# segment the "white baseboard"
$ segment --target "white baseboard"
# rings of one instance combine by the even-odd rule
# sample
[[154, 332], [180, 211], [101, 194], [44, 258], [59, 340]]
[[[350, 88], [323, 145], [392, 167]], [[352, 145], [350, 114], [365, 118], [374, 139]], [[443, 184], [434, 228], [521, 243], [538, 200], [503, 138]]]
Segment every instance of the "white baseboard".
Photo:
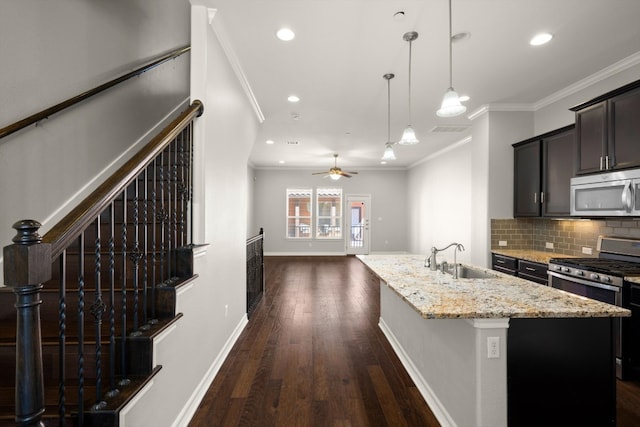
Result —
[[346, 256], [346, 251], [340, 252], [265, 252], [263, 256]]
[[198, 407], [216, 376], [225, 360], [229, 354], [233, 346], [248, 323], [248, 317], [244, 315], [209, 368], [204, 376], [172, 424], [172, 427], [187, 427]]
[[446, 409], [442, 404], [424, 378], [411, 359], [404, 350], [393, 333], [385, 323], [384, 319], [379, 318], [379, 327], [391, 345], [393, 349], [410, 376], [436, 418], [443, 427], [455, 427], [457, 426]]

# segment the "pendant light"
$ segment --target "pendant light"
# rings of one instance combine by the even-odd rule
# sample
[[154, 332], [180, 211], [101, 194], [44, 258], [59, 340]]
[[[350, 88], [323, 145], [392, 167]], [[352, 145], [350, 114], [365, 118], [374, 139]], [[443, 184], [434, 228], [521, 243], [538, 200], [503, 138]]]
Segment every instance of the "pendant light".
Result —
[[388, 125], [388, 134], [387, 141], [385, 145], [385, 149], [382, 158], [382, 160], [386, 161], [391, 160], [396, 160], [396, 157], [392, 147], [393, 143], [390, 138], [390, 80], [396, 76], [391, 73], [389, 73], [382, 76], [386, 81], [387, 79], [388, 93]]
[[408, 126], [404, 129], [401, 140], [397, 142], [402, 145], [413, 145], [419, 143], [414, 130], [411, 126], [411, 70], [412, 48], [412, 42], [418, 37], [418, 33], [414, 31], [408, 32], [403, 35], [403, 39], [409, 42], [409, 56], [408, 79], [408, 102], [409, 122]]
[[440, 109], [435, 113], [440, 117], [454, 117], [466, 112], [466, 106], [462, 105], [458, 95], [453, 88], [452, 79], [452, 13], [451, 0], [449, 0], [449, 87], [445, 93]]

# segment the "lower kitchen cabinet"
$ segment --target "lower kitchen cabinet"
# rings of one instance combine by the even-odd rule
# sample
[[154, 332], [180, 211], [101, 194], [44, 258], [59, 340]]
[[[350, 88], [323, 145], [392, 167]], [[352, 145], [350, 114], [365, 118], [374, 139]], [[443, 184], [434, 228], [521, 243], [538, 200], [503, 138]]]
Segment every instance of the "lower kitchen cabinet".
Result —
[[515, 258], [503, 255], [492, 253], [492, 269], [507, 274], [515, 276], [517, 275], [517, 264], [518, 260]]
[[540, 284], [547, 285], [548, 281], [547, 271], [548, 271], [547, 265], [524, 260], [518, 260], [518, 277], [532, 281]]
[[492, 253], [492, 269], [503, 273], [515, 276], [544, 285], [548, 285], [548, 269], [547, 265], [522, 259], [500, 254]]

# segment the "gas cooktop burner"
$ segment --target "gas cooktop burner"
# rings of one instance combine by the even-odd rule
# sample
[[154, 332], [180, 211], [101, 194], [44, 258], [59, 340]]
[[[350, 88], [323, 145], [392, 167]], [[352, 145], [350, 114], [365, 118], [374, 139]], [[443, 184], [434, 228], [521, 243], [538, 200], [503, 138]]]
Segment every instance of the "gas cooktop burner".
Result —
[[640, 275], [640, 263], [616, 260], [597, 258], [555, 258], [550, 260], [550, 263], [572, 267], [605, 274], [616, 274], [621, 276], [636, 275]]

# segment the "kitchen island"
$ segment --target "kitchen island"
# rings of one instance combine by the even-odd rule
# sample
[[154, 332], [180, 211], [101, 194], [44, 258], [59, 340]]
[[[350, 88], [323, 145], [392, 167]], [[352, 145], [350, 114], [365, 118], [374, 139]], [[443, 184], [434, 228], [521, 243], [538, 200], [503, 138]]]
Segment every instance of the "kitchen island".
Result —
[[517, 426], [586, 425], [615, 426], [615, 375], [613, 318], [631, 315], [628, 310], [595, 301], [490, 270], [484, 270], [487, 279], [455, 279], [450, 275], [424, 267], [425, 256], [417, 255], [363, 255], [358, 257], [380, 278], [381, 312], [379, 325], [442, 426]]

